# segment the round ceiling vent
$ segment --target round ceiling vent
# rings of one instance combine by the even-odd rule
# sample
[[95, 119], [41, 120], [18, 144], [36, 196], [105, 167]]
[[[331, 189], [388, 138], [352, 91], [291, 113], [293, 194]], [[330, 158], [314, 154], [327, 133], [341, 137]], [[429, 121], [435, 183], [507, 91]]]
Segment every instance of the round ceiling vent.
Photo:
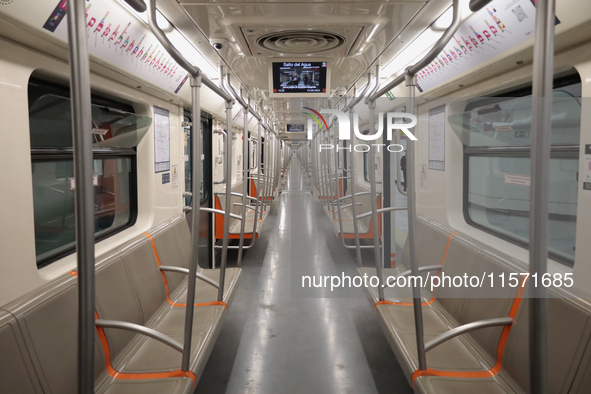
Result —
[[258, 45], [268, 50], [283, 53], [313, 53], [331, 50], [342, 46], [345, 42], [344, 37], [332, 33], [308, 31], [283, 31], [269, 34], [261, 37], [256, 41]]

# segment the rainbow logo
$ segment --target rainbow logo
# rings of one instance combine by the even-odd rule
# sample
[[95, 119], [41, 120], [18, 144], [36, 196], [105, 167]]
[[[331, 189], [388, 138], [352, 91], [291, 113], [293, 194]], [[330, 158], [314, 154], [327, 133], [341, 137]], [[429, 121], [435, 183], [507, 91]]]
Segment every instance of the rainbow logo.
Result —
[[326, 122], [324, 118], [319, 112], [312, 109], [308, 107], [303, 107], [303, 108], [312, 112], [313, 113], [303, 112], [303, 113], [313, 118], [317, 123], [320, 129], [322, 129], [322, 123], [323, 123], [327, 131], [328, 127]]

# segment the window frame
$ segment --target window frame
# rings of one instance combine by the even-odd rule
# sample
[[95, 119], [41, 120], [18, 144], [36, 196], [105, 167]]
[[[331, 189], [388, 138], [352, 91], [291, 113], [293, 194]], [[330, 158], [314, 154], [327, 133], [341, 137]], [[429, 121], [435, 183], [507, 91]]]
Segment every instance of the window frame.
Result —
[[[530, 243], [509, 235], [502, 233], [473, 221], [469, 211], [469, 162], [471, 157], [488, 157], [531, 158], [531, 145], [529, 146], [492, 146], [464, 147], [463, 152], [462, 210], [465, 222], [471, 226], [518, 246], [528, 249]], [[496, 94], [468, 104], [463, 112], [469, 113], [472, 109], [491, 104], [503, 102], [498, 98], [524, 97], [532, 94], [532, 86], [526, 86], [501, 94]], [[551, 159], [565, 158], [579, 160], [580, 145], [568, 144], [553, 144], [551, 148]], [[580, 76], [574, 68], [568, 76], [555, 76], [553, 88], [554, 89], [582, 82]], [[568, 259], [548, 249], [548, 256], [554, 260], [568, 267], [573, 268], [575, 263], [574, 259]]]
[[[138, 215], [137, 153], [135, 148], [93, 148], [93, 160], [116, 159], [130, 159], [130, 174], [129, 195], [130, 215], [126, 224], [110, 229], [105, 230], [99, 235], [95, 235], [95, 244], [105, 239], [115, 235], [135, 225]], [[28, 110], [39, 99], [48, 94], [60, 96], [70, 100], [69, 88], [39, 79], [31, 76], [28, 87]], [[73, 147], [64, 148], [42, 147], [29, 148], [31, 157], [31, 163], [45, 161], [74, 160]], [[39, 270], [69, 255], [76, 252], [76, 243], [70, 246], [39, 260], [36, 253], [36, 265]], [[99, 105], [134, 113], [133, 106], [92, 94], [92, 104]]]

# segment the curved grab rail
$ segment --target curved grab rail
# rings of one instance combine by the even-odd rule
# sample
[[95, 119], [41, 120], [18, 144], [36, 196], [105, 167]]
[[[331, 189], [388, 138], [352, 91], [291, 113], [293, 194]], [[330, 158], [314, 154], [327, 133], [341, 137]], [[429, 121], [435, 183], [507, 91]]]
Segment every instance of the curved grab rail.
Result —
[[[225, 216], [226, 214], [226, 212], [222, 210], [218, 209], [211, 208], [205, 207], [200, 207], [199, 210], [203, 212], [207, 212], [211, 213], [220, 214]], [[229, 213], [229, 216], [233, 218], [238, 220], [242, 220], [242, 217], [238, 215], [233, 213]]]
[[483, 328], [511, 325], [513, 322], [513, 318], [509, 317], [503, 317], [501, 318], [492, 318], [469, 323], [454, 328], [444, 333], [439, 335], [425, 344], [424, 348], [424, 352], [427, 352], [435, 347], [460, 335]]
[[[160, 266], [160, 270], [163, 271], [173, 272], [180, 273], [188, 275], [189, 273], [189, 269], [181, 267], [171, 266]], [[196, 278], [201, 280], [209, 284], [218, 289], [219, 289], [219, 283], [210, 278], [207, 277], [203, 275], [198, 272], [196, 275]]]
[[[241, 197], [244, 195], [241, 193], [235, 192], [231, 192], [231, 195], [239, 197]], [[213, 194], [217, 196], [222, 195], [226, 195], [226, 193], [222, 192], [217, 192]], [[247, 195], [246, 197], [251, 200], [257, 200], [254, 197], [250, 196]]]
[[[378, 214], [387, 212], [396, 211], [407, 210], [407, 207], [384, 207], [386, 208], [377, 209], [376, 212]], [[357, 215], [357, 219], [359, 219], [367, 217], [372, 215], [372, 212], [367, 212], [360, 215]]]
[[167, 345], [183, 354], [185, 352], [182, 344], [167, 335], [155, 330], [138, 324], [127, 322], [102, 319], [96, 319], [95, 322], [96, 327], [119, 329], [129, 331], [147, 336]]
[[[355, 197], [356, 196], [368, 195], [372, 193], [370, 192], [358, 192], [360, 193], [355, 193]], [[352, 195], [345, 195], [347, 196], [340, 197], [339, 200], [342, 200], [352, 198]], [[381, 192], [377, 192], [377, 195], [381, 195]]]
[[[433, 265], [420, 267], [418, 268], [418, 272], [438, 271], [442, 269], [444, 267], [440, 264], [436, 265]], [[407, 276], [411, 274], [413, 272], [410, 270], [406, 270], [396, 276], [398, 277]]]

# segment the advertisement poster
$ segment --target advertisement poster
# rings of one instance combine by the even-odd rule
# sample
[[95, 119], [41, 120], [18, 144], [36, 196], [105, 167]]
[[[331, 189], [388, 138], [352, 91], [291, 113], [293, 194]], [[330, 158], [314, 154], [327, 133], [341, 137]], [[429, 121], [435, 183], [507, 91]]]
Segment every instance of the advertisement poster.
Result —
[[[86, 3], [88, 48], [90, 53], [114, 64], [170, 92], [178, 93], [190, 75], [180, 67], [162, 47], [147, 25], [138, 18], [134, 17], [115, 0], [93, 0]], [[59, 0], [58, 4], [43, 26], [47, 30], [65, 40], [68, 39], [66, 0]]]
[[432, 88], [476, 66], [533, 37], [535, 24], [535, 5], [533, 0], [495, 0], [465, 20], [442, 52], [426, 67], [417, 74], [417, 81], [418, 89], [422, 92]]

